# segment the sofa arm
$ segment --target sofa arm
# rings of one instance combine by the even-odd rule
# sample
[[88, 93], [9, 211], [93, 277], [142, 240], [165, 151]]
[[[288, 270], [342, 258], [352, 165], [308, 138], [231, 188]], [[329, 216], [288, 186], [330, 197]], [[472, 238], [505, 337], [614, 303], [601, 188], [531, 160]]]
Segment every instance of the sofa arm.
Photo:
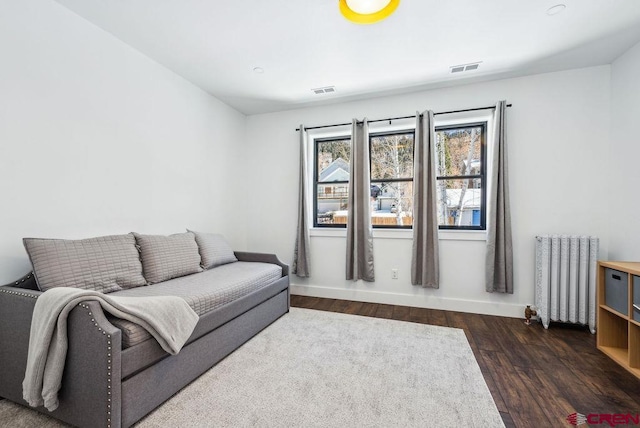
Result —
[[80, 427], [92, 427], [117, 428], [121, 426], [121, 331], [108, 321], [99, 303], [95, 301], [88, 301], [79, 305], [70, 312], [67, 325], [69, 345], [61, 388], [59, 393], [60, 407], [53, 412], [53, 416]]
[[236, 258], [240, 261], [253, 262], [259, 262], [275, 264], [281, 266], [282, 270], [282, 276], [289, 276], [289, 266], [278, 259], [278, 257], [274, 254], [265, 253], [245, 252], [240, 252], [236, 251], [235, 254]]
[[[43, 408], [37, 410], [77, 426], [108, 427], [120, 427], [121, 331], [108, 322], [98, 302], [85, 302], [71, 310], [67, 319], [68, 342], [68, 350], [59, 398], [60, 406], [52, 413]], [[37, 299], [42, 292], [3, 285], [0, 289], [0, 380], [0, 396], [21, 404], [26, 405], [22, 397], [22, 383], [25, 371], [28, 351], [31, 323]]]
[[22, 382], [25, 371], [32, 315], [37, 299], [41, 292], [3, 285], [0, 289], [0, 397], [7, 398], [22, 403]]
[[39, 289], [37, 285], [35, 276], [32, 271], [24, 275], [20, 278], [12, 282], [1, 287], [0, 288], [7, 287], [11, 287], [39, 291]]

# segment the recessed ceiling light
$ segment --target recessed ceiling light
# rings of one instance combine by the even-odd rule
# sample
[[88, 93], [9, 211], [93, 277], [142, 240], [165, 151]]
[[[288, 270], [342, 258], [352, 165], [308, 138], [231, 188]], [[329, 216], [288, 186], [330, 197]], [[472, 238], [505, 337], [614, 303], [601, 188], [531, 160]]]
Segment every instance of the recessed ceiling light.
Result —
[[264, 69], [260, 67], [257, 67], [253, 68], [253, 71], [258, 74], [262, 74], [264, 73]]
[[557, 4], [557, 5], [550, 7], [546, 12], [547, 15], [551, 16], [556, 15], [562, 12], [566, 9], [566, 5], [564, 4]]

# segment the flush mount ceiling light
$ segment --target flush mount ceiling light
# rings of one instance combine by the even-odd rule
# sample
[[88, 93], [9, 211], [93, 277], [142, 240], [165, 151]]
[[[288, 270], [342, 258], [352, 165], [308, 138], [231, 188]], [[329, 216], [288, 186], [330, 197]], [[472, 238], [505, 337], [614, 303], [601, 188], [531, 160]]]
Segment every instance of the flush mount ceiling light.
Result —
[[345, 18], [352, 22], [360, 24], [370, 24], [378, 22], [386, 18], [392, 14], [399, 4], [400, 0], [339, 0], [339, 5], [340, 11]]

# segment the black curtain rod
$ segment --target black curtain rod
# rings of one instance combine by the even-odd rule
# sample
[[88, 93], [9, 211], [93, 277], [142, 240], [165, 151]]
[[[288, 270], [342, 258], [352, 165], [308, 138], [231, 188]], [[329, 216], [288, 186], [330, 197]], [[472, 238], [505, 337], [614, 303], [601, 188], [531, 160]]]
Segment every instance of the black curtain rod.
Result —
[[[488, 106], [486, 107], [482, 107], [466, 109], [448, 111], [442, 112], [438, 112], [434, 113], [434, 116], [437, 115], [458, 113], [483, 110], [495, 109], [495, 106]], [[415, 114], [410, 116], [395, 117], [383, 119], [369, 120], [368, 123], [391, 121], [395, 120], [415, 118]], [[350, 121], [349, 123], [345, 123], [328, 125], [309, 127], [305, 127], [305, 130], [309, 130], [326, 128], [343, 126], [352, 125]], [[506, 107], [511, 107], [513, 104], [507, 104]], [[300, 130], [299, 128], [296, 128], [296, 132]]]

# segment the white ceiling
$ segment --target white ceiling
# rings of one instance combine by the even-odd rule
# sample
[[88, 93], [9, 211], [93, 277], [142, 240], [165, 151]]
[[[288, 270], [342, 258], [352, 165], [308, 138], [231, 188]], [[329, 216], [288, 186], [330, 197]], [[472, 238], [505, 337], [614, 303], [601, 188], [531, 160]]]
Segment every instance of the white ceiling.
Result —
[[[640, 40], [640, 0], [402, 0], [396, 12], [388, 20], [372, 25], [357, 25], [346, 21], [339, 12], [336, 0], [57, 0], [61, 4], [245, 114], [252, 114], [424, 89], [470, 82], [611, 63], [617, 57]], [[479, 70], [452, 75], [449, 67], [479, 61]], [[559, 3], [566, 4], [565, 12], [549, 17], [545, 11]], [[316, 95], [310, 89], [335, 85], [336, 93]], [[264, 68], [262, 75], [253, 71], [254, 67]]]

